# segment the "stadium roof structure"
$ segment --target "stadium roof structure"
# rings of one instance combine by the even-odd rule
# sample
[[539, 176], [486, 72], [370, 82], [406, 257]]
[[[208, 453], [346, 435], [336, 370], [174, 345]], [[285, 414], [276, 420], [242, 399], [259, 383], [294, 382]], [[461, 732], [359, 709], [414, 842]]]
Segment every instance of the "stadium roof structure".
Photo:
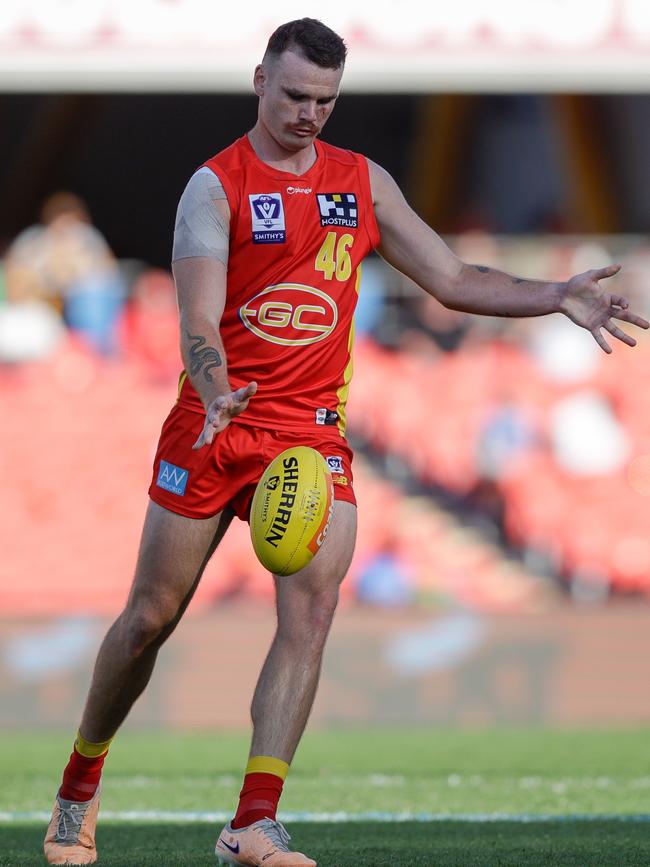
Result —
[[643, 0], [497, 0], [489, 5], [471, 0], [457, 0], [452, 4], [424, 4], [419, 0], [358, 0], [353, 4], [333, 0], [327, 5], [280, 0], [262, 7], [253, 3], [225, 4], [212, 0], [4, 0], [0, 6], [0, 90], [7, 92], [32, 91], [249, 92], [252, 68], [262, 55], [268, 34], [281, 22], [308, 14], [321, 18], [345, 37], [351, 50], [344, 85], [349, 92], [513, 92], [518, 91], [645, 92], [650, 83], [650, 4]]

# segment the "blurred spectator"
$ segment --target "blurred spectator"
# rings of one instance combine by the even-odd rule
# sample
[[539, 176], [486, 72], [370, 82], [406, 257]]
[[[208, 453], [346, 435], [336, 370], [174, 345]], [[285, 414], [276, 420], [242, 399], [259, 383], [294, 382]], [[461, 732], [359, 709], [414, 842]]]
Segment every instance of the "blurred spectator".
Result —
[[558, 402], [553, 408], [551, 414], [551, 436], [556, 460], [559, 466], [575, 475], [606, 475], [622, 470], [629, 456], [630, 444], [625, 430], [615, 417], [606, 399], [596, 390], [583, 390], [571, 394]]
[[384, 265], [376, 256], [368, 258], [364, 263], [361, 274], [361, 281], [358, 300], [355, 315], [355, 331], [357, 335], [373, 334], [376, 329], [381, 328], [383, 322], [388, 273]]
[[[445, 352], [453, 352], [460, 348], [473, 323], [473, 317], [447, 308], [430, 295], [420, 292], [418, 296], [413, 299], [412, 310], [417, 321], [418, 326], [433, 342], [436, 348]], [[409, 333], [407, 345], [412, 337]]]
[[139, 276], [133, 286], [130, 300], [125, 309], [120, 336], [123, 349], [146, 368], [151, 378], [163, 382], [176, 378], [183, 366], [180, 358], [178, 314], [174, 282], [170, 273], [162, 269], [149, 269]]
[[546, 379], [562, 384], [572, 384], [584, 382], [594, 376], [600, 366], [602, 351], [590, 334], [581, 329], [577, 329], [566, 317], [556, 314], [531, 323], [529, 327], [531, 353]]
[[356, 597], [360, 602], [387, 607], [406, 605], [414, 600], [414, 577], [410, 572], [399, 551], [399, 537], [389, 534], [377, 547], [359, 569], [355, 585]]
[[119, 312], [124, 300], [125, 292], [118, 265], [103, 237], [91, 223], [87, 208], [80, 198], [70, 192], [57, 192], [45, 201], [41, 213], [41, 222], [23, 231], [10, 246], [6, 258], [7, 299], [14, 304], [47, 303], [62, 314], [67, 325], [82, 334], [97, 351], [108, 355], [115, 350], [115, 328]]
[[8, 304], [0, 306], [0, 363], [12, 364], [38, 361], [49, 357], [65, 336], [65, 329], [59, 315], [47, 304], [35, 301], [29, 304]]
[[476, 459], [478, 472], [484, 479], [500, 480], [506, 476], [509, 469], [520, 455], [524, 454], [537, 444], [538, 438], [534, 422], [525, 408], [512, 399], [506, 398], [490, 409], [478, 433]]

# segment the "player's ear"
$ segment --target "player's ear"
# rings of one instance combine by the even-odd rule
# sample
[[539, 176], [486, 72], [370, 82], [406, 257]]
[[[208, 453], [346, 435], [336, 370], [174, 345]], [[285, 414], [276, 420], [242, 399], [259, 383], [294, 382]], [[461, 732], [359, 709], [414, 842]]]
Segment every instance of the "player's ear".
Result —
[[255, 94], [262, 97], [267, 78], [267, 74], [263, 64], [259, 64], [255, 67], [253, 82]]

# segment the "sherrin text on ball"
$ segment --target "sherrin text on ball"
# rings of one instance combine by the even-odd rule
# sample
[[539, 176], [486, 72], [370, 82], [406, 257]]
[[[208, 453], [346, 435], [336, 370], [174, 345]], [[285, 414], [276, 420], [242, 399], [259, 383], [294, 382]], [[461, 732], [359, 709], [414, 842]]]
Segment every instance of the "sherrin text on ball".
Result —
[[323, 456], [312, 447], [300, 446], [286, 449], [269, 464], [257, 486], [251, 507], [250, 526], [253, 547], [261, 563], [270, 571], [278, 575], [291, 575], [306, 566], [320, 549], [329, 528], [333, 505], [333, 487], [331, 474]]

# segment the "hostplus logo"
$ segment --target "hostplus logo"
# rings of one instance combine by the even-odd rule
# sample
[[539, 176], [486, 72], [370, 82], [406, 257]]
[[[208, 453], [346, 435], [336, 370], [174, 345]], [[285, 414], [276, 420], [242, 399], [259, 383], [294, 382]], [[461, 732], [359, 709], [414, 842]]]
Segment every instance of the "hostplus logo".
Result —
[[316, 195], [321, 221], [321, 226], [338, 226], [350, 228], [358, 228], [358, 208], [355, 194], [349, 193], [321, 193]]

